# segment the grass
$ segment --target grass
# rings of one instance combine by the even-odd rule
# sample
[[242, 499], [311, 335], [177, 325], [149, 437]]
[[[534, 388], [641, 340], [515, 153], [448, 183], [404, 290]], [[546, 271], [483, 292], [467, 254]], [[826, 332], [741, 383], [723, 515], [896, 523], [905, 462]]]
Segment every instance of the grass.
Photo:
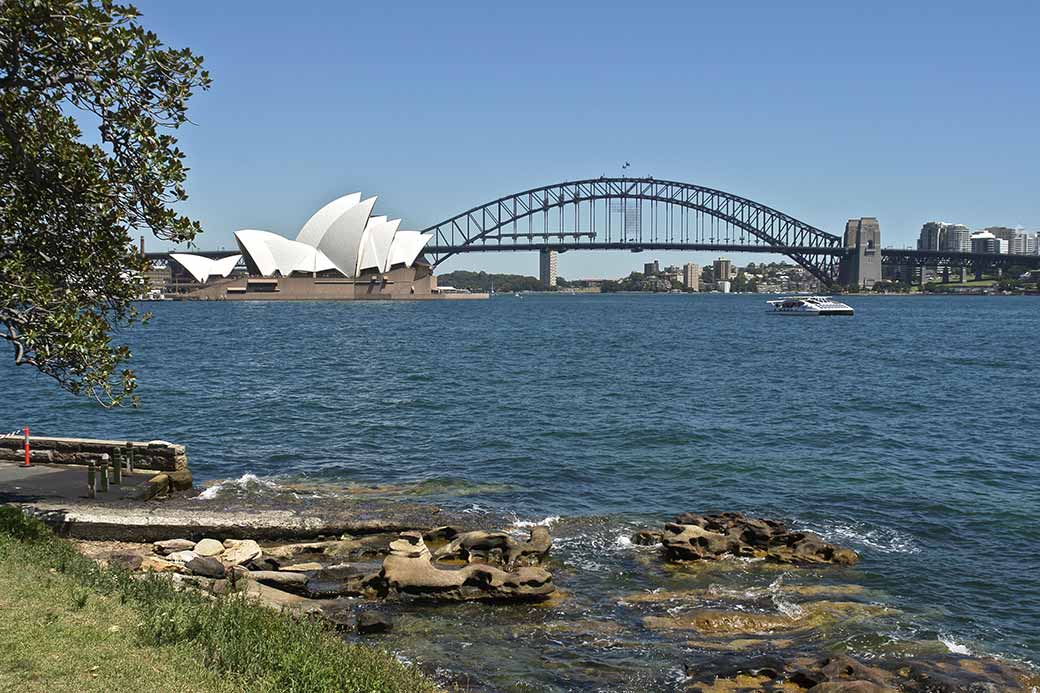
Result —
[[167, 578], [156, 576], [136, 578], [117, 568], [103, 568], [77, 553], [70, 543], [54, 536], [44, 525], [13, 508], [0, 508], [0, 689], [45, 693], [159, 690], [163, 691], [252, 692], [432, 691], [436, 689], [421, 673], [379, 650], [344, 642], [320, 620], [277, 613], [238, 596], [209, 599], [200, 594], [175, 590]]

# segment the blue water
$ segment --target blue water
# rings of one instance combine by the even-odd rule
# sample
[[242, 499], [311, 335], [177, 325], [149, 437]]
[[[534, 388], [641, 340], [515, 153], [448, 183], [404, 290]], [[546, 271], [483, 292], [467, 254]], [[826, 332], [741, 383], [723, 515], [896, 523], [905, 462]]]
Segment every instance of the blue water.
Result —
[[1040, 300], [1029, 297], [853, 297], [854, 318], [798, 319], [768, 315], [761, 296], [502, 296], [489, 301], [405, 303], [152, 303], [153, 322], [124, 336], [133, 347], [143, 403], [137, 410], [105, 411], [67, 395], [28, 369], [0, 363], [5, 396], [0, 407], [0, 431], [31, 424], [34, 433], [170, 440], [187, 444], [192, 468], [199, 480], [255, 475], [320, 480], [415, 484], [437, 501], [460, 508], [504, 510], [526, 518], [588, 516], [626, 523], [659, 522], [678, 511], [724, 509], [785, 518], [862, 552], [861, 579], [928, 623], [935, 632], [984, 651], [1040, 660], [1040, 378], [1035, 344], [1040, 330]]

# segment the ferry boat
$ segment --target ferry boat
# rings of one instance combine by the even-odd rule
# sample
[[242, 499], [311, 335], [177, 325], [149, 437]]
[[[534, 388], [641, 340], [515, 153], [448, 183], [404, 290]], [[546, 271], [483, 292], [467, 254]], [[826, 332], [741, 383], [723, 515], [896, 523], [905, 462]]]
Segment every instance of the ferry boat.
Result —
[[772, 307], [771, 312], [775, 314], [813, 316], [818, 315], [854, 315], [854, 309], [846, 304], [826, 296], [791, 296], [767, 301]]

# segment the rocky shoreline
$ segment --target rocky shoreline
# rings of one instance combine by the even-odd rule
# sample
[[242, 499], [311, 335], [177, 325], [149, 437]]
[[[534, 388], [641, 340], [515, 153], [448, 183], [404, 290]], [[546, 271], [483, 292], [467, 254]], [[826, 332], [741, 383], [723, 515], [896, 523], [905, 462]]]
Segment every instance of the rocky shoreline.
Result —
[[[581, 643], [593, 638], [623, 648], [625, 628], [607, 619], [545, 622], [545, 609], [565, 611], [568, 602], [582, 596], [559, 588], [557, 574], [572, 580], [572, 569], [554, 558], [554, 538], [547, 526], [517, 527], [473, 527], [473, 518], [403, 504], [401, 514], [366, 518], [350, 532], [325, 533], [334, 523], [316, 523], [320, 533], [300, 525], [291, 538], [247, 537], [248, 527], [264, 527], [254, 516], [250, 525], [207, 526], [208, 536], [168, 536], [150, 543], [89, 539], [76, 540], [81, 552], [103, 563], [122, 565], [138, 574], [163, 573], [175, 586], [217, 594], [240, 593], [268, 607], [325, 618], [349, 638], [384, 633], [407, 635], [427, 608], [466, 609], [470, 603], [507, 619], [529, 620], [533, 629], [560, 638], [572, 633]], [[783, 576], [796, 572], [848, 570], [860, 560], [857, 552], [773, 519], [747, 517], [739, 513], [683, 513], [658, 527], [635, 530], [630, 538], [647, 568], [678, 579], [711, 571], [784, 571], [764, 590], [728, 590], [712, 581], [707, 588], [648, 589], [620, 595], [615, 602], [637, 628], [704, 656], [676, 661], [675, 688], [691, 691], [812, 691], [816, 693], [896, 691], [1034, 691], [1040, 680], [1033, 670], [1000, 659], [949, 652], [947, 648], [909, 643], [897, 654], [868, 660], [818, 644], [819, 636], [858, 620], [886, 617], [896, 610], [870, 598], [864, 589], [852, 584], [783, 584]], [[495, 688], [467, 678], [466, 685], [491, 691]], [[431, 522], [423, 527], [414, 523], [417, 517]], [[409, 619], [401, 624], [395, 614], [406, 614]], [[512, 632], [525, 632], [521, 623]]]

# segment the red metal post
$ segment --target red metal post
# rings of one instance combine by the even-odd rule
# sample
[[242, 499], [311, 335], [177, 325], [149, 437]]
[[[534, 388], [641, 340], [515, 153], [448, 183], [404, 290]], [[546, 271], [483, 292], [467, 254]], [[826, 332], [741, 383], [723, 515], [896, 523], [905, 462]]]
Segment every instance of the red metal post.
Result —
[[30, 467], [30, 442], [29, 438], [30, 434], [30, 430], [29, 426], [24, 426], [24, 462], [23, 467]]

